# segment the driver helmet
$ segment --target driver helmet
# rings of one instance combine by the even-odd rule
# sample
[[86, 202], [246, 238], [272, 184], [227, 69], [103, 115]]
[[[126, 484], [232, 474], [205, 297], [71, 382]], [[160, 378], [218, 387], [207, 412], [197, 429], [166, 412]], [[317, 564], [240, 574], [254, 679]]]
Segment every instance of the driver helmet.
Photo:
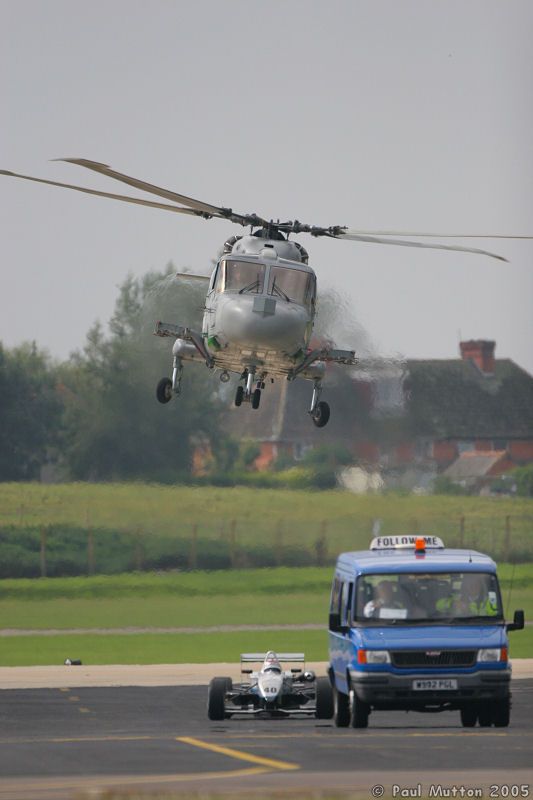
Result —
[[272, 671], [276, 672], [281, 673], [281, 665], [277, 655], [274, 651], [268, 651], [265, 657], [263, 667], [264, 672], [268, 671]]

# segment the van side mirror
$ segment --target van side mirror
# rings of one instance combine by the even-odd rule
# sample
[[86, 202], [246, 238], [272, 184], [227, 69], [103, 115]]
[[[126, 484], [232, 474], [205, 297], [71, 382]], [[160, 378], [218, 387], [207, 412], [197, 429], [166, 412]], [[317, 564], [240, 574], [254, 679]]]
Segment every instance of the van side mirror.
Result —
[[515, 610], [513, 622], [506, 625], [506, 631], [521, 630], [524, 628], [524, 619], [525, 619], [523, 610]]
[[329, 613], [329, 629], [331, 632], [342, 633], [347, 633], [350, 627], [341, 625], [340, 613]]

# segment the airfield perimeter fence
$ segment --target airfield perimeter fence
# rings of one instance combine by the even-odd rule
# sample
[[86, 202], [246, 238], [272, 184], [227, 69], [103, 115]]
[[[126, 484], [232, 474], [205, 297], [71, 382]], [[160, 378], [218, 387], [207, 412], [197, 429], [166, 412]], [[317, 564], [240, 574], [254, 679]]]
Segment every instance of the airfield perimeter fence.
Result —
[[229, 519], [210, 526], [203, 523], [177, 524], [170, 533], [142, 529], [116, 530], [92, 527], [89, 523], [81, 528], [63, 524], [0, 526], [0, 578], [77, 576], [96, 574], [114, 574], [133, 571], [234, 569], [256, 567], [331, 565], [340, 551], [366, 549], [373, 535], [382, 535], [427, 533], [440, 536], [447, 547], [471, 548], [488, 554], [500, 562], [533, 562], [533, 515], [507, 515], [481, 519], [465, 515], [454, 518], [435, 517], [422, 526], [416, 518], [408, 521], [348, 518], [333, 521], [325, 519], [300, 525], [281, 519]]

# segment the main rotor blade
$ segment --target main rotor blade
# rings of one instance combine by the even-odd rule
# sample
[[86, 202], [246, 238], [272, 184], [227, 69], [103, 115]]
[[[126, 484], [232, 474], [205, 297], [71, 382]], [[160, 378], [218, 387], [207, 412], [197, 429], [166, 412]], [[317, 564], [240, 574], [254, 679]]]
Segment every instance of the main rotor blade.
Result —
[[248, 224], [245, 215], [234, 214], [231, 208], [218, 207], [172, 191], [126, 175], [114, 170], [107, 165], [85, 159], [73, 158], [57, 159], [58, 160], [78, 165], [94, 171], [147, 192], [154, 194], [196, 210], [217, 217], [226, 218], [242, 224]]
[[0, 174], [19, 178], [48, 185], [71, 189], [77, 191], [88, 194], [117, 200], [134, 204], [156, 208], [184, 214], [200, 216], [208, 216], [208, 215], [196, 210], [156, 202], [122, 195], [104, 192], [74, 185], [57, 182], [20, 174], [5, 170], [0, 170]]
[[365, 235], [352, 232], [348, 229], [344, 232], [342, 230], [338, 233], [330, 234], [335, 238], [366, 242], [427, 249], [435, 249], [462, 252], [484, 255], [506, 262], [509, 260], [502, 256], [482, 249], [474, 248], [469, 248], [457, 245], [434, 244], [404, 240]]
[[490, 239], [515, 239], [532, 240], [533, 236], [529, 235], [501, 234], [462, 234], [415, 232], [378, 230], [380, 231], [366, 231], [353, 229], [349, 229], [348, 233], [356, 235], [385, 236], [398, 236], [428, 238], [461, 238]]

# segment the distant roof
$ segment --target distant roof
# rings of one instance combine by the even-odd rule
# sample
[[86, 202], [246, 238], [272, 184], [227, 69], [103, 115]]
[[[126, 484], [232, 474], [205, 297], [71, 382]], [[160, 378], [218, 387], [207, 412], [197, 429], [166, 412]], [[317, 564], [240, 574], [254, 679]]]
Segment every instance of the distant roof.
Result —
[[407, 360], [406, 365], [407, 374], [404, 385], [408, 393], [408, 408], [412, 433], [441, 438], [533, 438], [533, 377], [509, 359], [499, 359], [495, 361], [494, 373], [490, 375], [482, 373], [474, 363], [468, 360], [455, 359], [451, 360]]
[[507, 458], [506, 450], [500, 451], [470, 451], [460, 454], [458, 458], [445, 470], [443, 474], [448, 477], [455, 480], [460, 479], [472, 479], [484, 477], [500, 461]]

